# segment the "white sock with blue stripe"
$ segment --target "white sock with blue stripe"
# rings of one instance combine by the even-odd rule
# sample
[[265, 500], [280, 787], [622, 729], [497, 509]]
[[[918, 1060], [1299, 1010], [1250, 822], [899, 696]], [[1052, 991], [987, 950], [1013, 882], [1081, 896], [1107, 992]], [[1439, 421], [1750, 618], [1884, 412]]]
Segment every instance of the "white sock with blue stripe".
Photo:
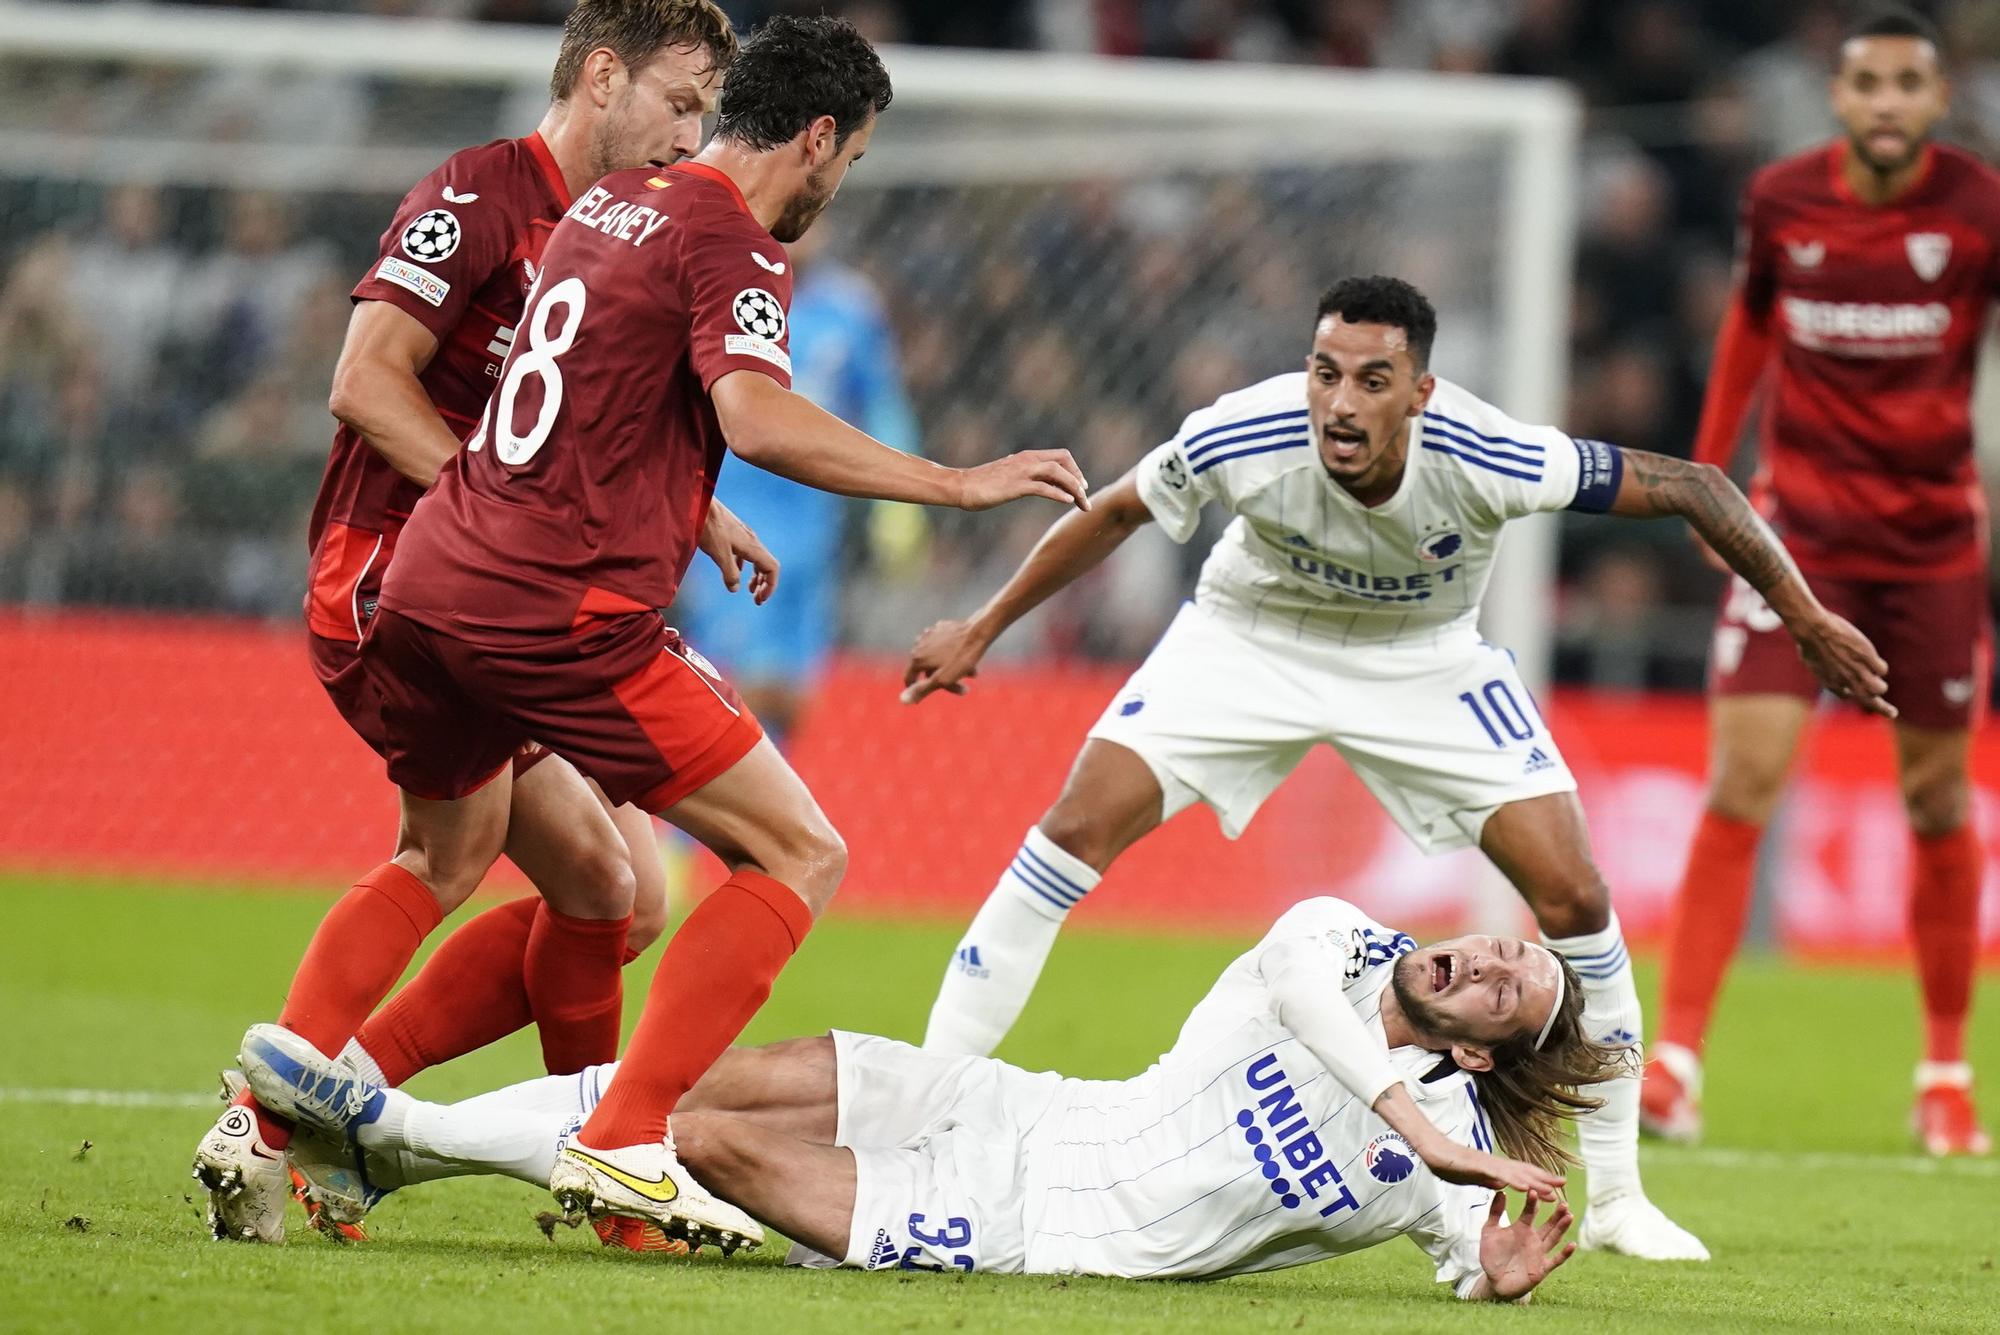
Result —
[[1038, 828], [1031, 828], [1019, 852], [979, 911], [955, 951], [929, 1019], [923, 1046], [931, 1051], [988, 1056], [1014, 1024], [1031, 993], [1070, 909], [1099, 883], [1099, 873], [1046, 838]]
[[[1582, 1024], [1597, 1041], [1639, 1046], [1642, 1040], [1642, 1014], [1630, 961], [1615, 912], [1606, 927], [1595, 934], [1561, 939], [1541, 938], [1548, 947], [1565, 958], [1581, 980], [1585, 1001]], [[1579, 1151], [1587, 1173], [1589, 1200], [1596, 1204], [1640, 1189], [1638, 1153], [1640, 1074], [1636, 1061], [1628, 1074], [1594, 1087], [1590, 1092], [1604, 1100], [1603, 1106], [1577, 1120]]]

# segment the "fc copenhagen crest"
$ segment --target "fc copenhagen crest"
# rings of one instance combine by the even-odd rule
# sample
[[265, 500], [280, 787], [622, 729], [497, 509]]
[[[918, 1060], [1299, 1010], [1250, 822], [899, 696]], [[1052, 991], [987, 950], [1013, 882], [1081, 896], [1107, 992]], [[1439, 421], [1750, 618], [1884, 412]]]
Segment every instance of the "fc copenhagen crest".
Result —
[[1949, 262], [1952, 240], [1948, 234], [1933, 232], [1910, 233], [1906, 237], [1906, 251], [1911, 264], [1918, 276], [1927, 282], [1937, 280]]

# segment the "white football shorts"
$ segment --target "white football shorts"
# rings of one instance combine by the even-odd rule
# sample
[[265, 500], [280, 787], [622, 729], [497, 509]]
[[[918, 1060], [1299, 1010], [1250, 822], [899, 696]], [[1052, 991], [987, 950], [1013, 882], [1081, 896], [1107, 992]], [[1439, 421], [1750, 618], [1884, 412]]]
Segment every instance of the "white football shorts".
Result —
[[1408, 836], [1427, 854], [1476, 844], [1487, 816], [1506, 803], [1575, 789], [1575, 781], [1507, 652], [1468, 633], [1436, 647], [1345, 647], [1325, 638], [1292, 639], [1284, 631], [1257, 635], [1189, 602], [1088, 734], [1124, 746], [1144, 759], [1164, 789], [1164, 820], [1200, 800], [1214, 809], [1225, 835], [1236, 839], [1268, 797], [1317, 743], [1334, 747]]
[[1056, 1097], [1063, 1080], [1053, 1073], [1031, 1073], [989, 1058], [931, 1052], [895, 1040], [836, 1030], [838, 1110], [835, 1143], [853, 1150], [857, 1165], [857, 1194], [847, 1254], [839, 1263], [855, 1268], [1021, 1272], [1025, 1264], [1022, 1142]]

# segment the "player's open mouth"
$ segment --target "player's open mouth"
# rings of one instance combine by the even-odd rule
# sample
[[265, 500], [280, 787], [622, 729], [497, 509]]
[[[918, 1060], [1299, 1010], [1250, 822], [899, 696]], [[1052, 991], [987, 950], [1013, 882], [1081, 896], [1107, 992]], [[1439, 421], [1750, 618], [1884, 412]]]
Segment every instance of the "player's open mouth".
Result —
[[1881, 153], [1901, 152], [1907, 148], [1910, 138], [1900, 130], [1884, 127], [1871, 130], [1867, 138], [1870, 147]]
[[1368, 438], [1366, 432], [1329, 427], [1323, 433], [1331, 448], [1335, 459], [1341, 461], [1351, 460], [1362, 454], [1366, 446]]
[[1449, 988], [1454, 972], [1453, 958], [1446, 953], [1433, 956], [1431, 968], [1433, 994], [1442, 993]]

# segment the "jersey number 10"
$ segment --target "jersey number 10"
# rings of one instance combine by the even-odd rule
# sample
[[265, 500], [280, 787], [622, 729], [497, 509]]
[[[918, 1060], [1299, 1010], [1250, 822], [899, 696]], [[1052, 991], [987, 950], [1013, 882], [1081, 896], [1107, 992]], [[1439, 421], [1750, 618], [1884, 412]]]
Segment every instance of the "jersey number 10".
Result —
[[[465, 446], [469, 453], [483, 449], [491, 433], [497, 459], [512, 468], [528, 464], [547, 440], [561, 406], [564, 379], [556, 360], [572, 347], [586, 307], [587, 292], [581, 279], [573, 276], [559, 282], [534, 299], [533, 309], [523, 321], [528, 334], [528, 347], [516, 351], [477, 431]], [[530, 374], [542, 378], [544, 394], [534, 423], [525, 435], [514, 434], [514, 408], [523, 383]], [[563, 313], [560, 327], [551, 331], [550, 325], [558, 305]]]
[[1520, 706], [1507, 681], [1496, 679], [1486, 683], [1478, 694], [1470, 691], [1460, 693], [1457, 698], [1465, 704], [1496, 747], [1503, 748], [1508, 745], [1501, 732], [1516, 741], [1527, 741], [1535, 735], [1533, 718]]

